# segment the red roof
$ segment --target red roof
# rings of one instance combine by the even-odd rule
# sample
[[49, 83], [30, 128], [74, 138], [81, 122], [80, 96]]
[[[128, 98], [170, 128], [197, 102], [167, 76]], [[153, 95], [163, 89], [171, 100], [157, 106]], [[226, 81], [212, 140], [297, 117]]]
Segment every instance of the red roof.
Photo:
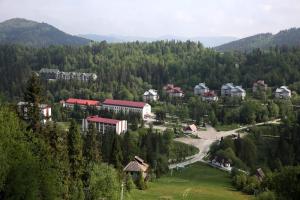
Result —
[[106, 99], [102, 104], [110, 105], [123, 106], [130, 107], [143, 108], [146, 104], [147, 103], [141, 102], [130, 101], [124, 100], [120, 100]]
[[117, 124], [120, 120], [105, 118], [100, 117], [96, 116], [89, 116], [88, 118], [87, 116], [87, 121], [91, 122], [95, 122], [109, 124], [113, 124], [113, 125]]
[[95, 100], [90, 100], [80, 99], [70, 98], [66, 100], [66, 103], [73, 104], [84, 105], [95, 106], [99, 106], [100, 104], [100, 102]]
[[208, 91], [210, 92], [206, 92], [202, 95], [205, 97], [215, 97], [216, 95], [214, 91]]

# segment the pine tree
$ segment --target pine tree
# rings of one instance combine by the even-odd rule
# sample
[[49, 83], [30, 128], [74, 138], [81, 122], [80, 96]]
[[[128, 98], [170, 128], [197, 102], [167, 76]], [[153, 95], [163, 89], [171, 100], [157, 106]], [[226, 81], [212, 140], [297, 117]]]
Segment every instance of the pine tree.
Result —
[[95, 163], [100, 161], [101, 159], [99, 149], [99, 142], [97, 139], [97, 132], [96, 128], [94, 124], [90, 124], [89, 129], [86, 136], [86, 139], [84, 147], [85, 151], [84, 149], [85, 158], [87, 162], [93, 162]]
[[68, 151], [70, 166], [70, 170], [71, 178], [76, 179], [80, 178], [82, 174], [82, 164], [83, 160], [82, 149], [83, 148], [82, 143], [82, 139], [79, 130], [75, 121], [73, 120], [72, 119], [68, 135]]
[[113, 141], [112, 145], [112, 149], [110, 157], [110, 164], [114, 165], [117, 169], [121, 169], [122, 167], [122, 163], [123, 159], [122, 152], [120, 144], [120, 140], [118, 135], [115, 135]]
[[34, 130], [32, 131], [37, 131], [40, 127], [40, 123], [42, 119], [41, 116], [39, 107], [42, 100], [42, 90], [40, 81], [38, 77], [34, 72], [31, 77], [28, 81], [27, 83], [26, 90], [24, 93], [24, 101], [28, 104], [26, 105], [27, 111], [27, 118], [29, 122], [29, 126], [28, 128]]

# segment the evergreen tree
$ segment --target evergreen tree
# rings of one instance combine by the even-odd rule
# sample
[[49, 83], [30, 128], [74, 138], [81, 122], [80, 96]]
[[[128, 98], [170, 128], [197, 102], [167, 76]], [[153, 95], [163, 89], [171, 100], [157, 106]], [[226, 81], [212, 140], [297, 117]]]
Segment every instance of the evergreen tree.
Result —
[[82, 144], [82, 140], [81, 135], [79, 131], [78, 127], [75, 121], [73, 120], [72, 119], [71, 124], [69, 129], [68, 138], [68, 151], [70, 166], [70, 170], [71, 178], [73, 178], [75, 180], [80, 178], [82, 174], [82, 167], [83, 161], [82, 148], [83, 148]]
[[42, 99], [42, 90], [40, 81], [38, 77], [35, 73], [32, 73], [32, 77], [28, 80], [25, 92], [24, 93], [24, 101], [28, 104], [26, 105], [27, 111], [27, 118], [29, 122], [29, 128], [35, 131], [37, 131], [40, 127], [41, 120], [42, 120], [39, 107], [41, 103]]
[[111, 148], [112, 148], [110, 158], [110, 164], [114, 165], [117, 169], [121, 169], [122, 168], [122, 164], [123, 160], [122, 151], [120, 143], [120, 139], [118, 135], [115, 135], [113, 141]]
[[86, 136], [84, 148], [84, 151], [86, 162], [92, 162], [96, 163], [100, 161], [101, 159], [99, 150], [100, 150], [99, 146], [99, 142], [97, 139], [97, 133], [98, 135], [96, 128], [94, 124], [90, 124], [89, 129]]

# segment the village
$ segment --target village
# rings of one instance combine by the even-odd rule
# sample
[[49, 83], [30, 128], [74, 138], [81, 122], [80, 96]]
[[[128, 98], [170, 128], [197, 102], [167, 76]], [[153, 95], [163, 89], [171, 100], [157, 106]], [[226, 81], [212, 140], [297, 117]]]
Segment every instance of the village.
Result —
[[[76, 106], [83, 110], [92, 109], [106, 112], [127, 114], [132, 113], [139, 116], [145, 126], [161, 131], [165, 130], [170, 127], [170, 122], [164, 117], [165, 120], [163, 124], [157, 124], [159, 113], [154, 113], [151, 104], [155, 107], [160, 100], [160, 97], [157, 89], [150, 89], [141, 94], [143, 101], [136, 101], [109, 99], [105, 99], [104, 101], [72, 98], [64, 99], [59, 102], [62, 108], [73, 111]], [[245, 129], [247, 126], [232, 130], [218, 133], [209, 123], [209, 121], [203, 121], [203, 125], [197, 125], [189, 121], [180, 121], [179, 126], [180, 130], [184, 135], [183, 139], [175, 139], [181, 142], [189, 144], [199, 149], [199, 153], [195, 155], [188, 157], [181, 163], [174, 163], [169, 166], [170, 169], [178, 169], [199, 161], [208, 162], [204, 160], [208, 153], [210, 145], [214, 142], [220, 140], [224, 137], [229, 136], [237, 137], [239, 135], [238, 130]], [[108, 118], [96, 115], [91, 115], [81, 119], [81, 128], [82, 134], [86, 134], [92, 124], [99, 134], [112, 133], [120, 135], [126, 133], [129, 129], [129, 122], [124, 118]], [[195, 96], [199, 97], [201, 101], [209, 103], [215, 103], [219, 101], [223, 98], [237, 98], [243, 101], [246, 99], [246, 90], [239, 86], [229, 83], [223, 84], [218, 92], [212, 90], [204, 83], [199, 83], [194, 87], [193, 92]], [[94, 74], [90, 73], [70, 73], [60, 72], [59, 70], [42, 68], [39, 73], [42, 79], [51, 80], [61, 79], [66, 80], [75, 79], [81, 81], [93, 81], [98, 77]], [[146, 178], [149, 165], [142, 160], [137, 154], [133, 161], [128, 164], [124, 169], [125, 172], [129, 172], [133, 177], [137, 177], [136, 172], [143, 171], [143, 177]], [[167, 84], [160, 90], [171, 99], [183, 99], [185, 94], [181, 87], [171, 84]], [[209, 163], [211, 165], [230, 172], [231, 170], [231, 161], [225, 158], [219, 157], [213, 157]], [[281, 86], [274, 91], [274, 99], [282, 99], [286, 100], [291, 98], [292, 92], [285, 86]], [[47, 121], [52, 121], [52, 114], [51, 105], [43, 104], [39, 105], [43, 124], [47, 123]], [[251, 89], [252, 94], [269, 90], [268, 85], [261, 79], [254, 83]], [[28, 104], [25, 102], [20, 102], [17, 104], [19, 113], [26, 119], [27, 115], [27, 108]], [[193, 142], [193, 138], [204, 139], [208, 141], [204, 143]], [[73, 76], [66, 77], [66, 73]], [[269, 122], [274, 123], [274, 119]]]

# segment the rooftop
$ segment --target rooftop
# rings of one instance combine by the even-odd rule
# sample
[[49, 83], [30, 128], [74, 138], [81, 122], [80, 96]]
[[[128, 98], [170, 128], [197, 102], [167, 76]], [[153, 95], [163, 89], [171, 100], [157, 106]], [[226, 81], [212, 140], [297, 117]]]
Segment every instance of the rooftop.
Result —
[[119, 122], [120, 122], [120, 120], [105, 118], [100, 117], [96, 116], [89, 116], [88, 118], [87, 116], [87, 121], [92, 122], [102, 123], [115, 125], [116, 124]]
[[106, 99], [102, 104], [110, 105], [123, 106], [128, 107], [143, 108], [146, 104], [147, 103], [141, 102], [132, 101], [124, 100], [120, 100]]
[[92, 100], [78, 99], [74, 98], [70, 98], [68, 99], [64, 102], [71, 104], [85, 105], [92, 106], [96, 106], [100, 105], [100, 101]]

